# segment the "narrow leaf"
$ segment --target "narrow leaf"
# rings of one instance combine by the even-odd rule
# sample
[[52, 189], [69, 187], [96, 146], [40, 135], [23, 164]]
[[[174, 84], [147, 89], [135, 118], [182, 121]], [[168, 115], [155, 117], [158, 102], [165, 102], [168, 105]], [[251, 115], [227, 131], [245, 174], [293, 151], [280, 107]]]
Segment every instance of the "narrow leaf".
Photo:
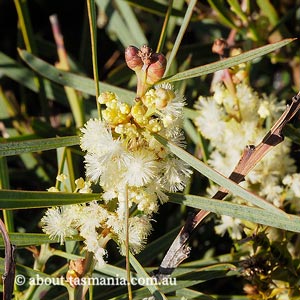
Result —
[[[152, 279], [150, 277], [140, 264], [132, 254], [130, 254], [129, 259], [130, 259], [130, 263], [133, 267], [137, 273], [138, 277], [145, 279], [150, 278], [148, 279]], [[153, 296], [154, 294], [155, 299], [160, 300], [166, 300], [167, 298], [161, 293], [157, 287], [153, 284], [154, 285], [147, 285], [148, 290], [150, 291]]]
[[[57, 280], [58, 278], [49, 274], [44, 273], [42, 272], [20, 264], [16, 264], [16, 269], [18, 274], [21, 274], [25, 276], [26, 280], [26, 281], [30, 278], [38, 278], [36, 277], [44, 278], [48, 280], [51, 278], [57, 285], [65, 285], [65, 280]], [[0, 272], [3, 273], [4, 259], [0, 257]]]
[[[8, 56], [1, 52], [0, 53], [0, 72], [6, 76], [17, 82], [21, 85], [25, 87], [34, 92], [39, 92], [39, 87], [35, 83], [35, 75], [33, 71], [25, 67], [21, 64], [14, 60]], [[55, 100], [59, 102], [64, 105], [68, 104], [67, 103], [67, 99], [64, 92], [63, 88], [55, 84], [51, 84], [48, 80], [44, 80], [44, 85], [46, 96], [49, 99]]]
[[257, 4], [263, 13], [263, 15], [267, 16], [272, 26], [276, 26], [278, 22], [278, 15], [276, 10], [272, 3], [271, 4], [270, 0], [256, 0]]
[[[19, 54], [24, 61], [35, 71], [44, 77], [52, 81], [64, 86], [68, 86], [72, 87], [77, 90], [94, 96], [96, 95], [95, 88], [94, 80], [86, 77], [74, 74], [61, 70], [59, 70], [46, 62], [36, 57], [25, 50], [19, 50]], [[120, 97], [123, 101], [131, 103], [135, 97], [135, 93], [129, 91], [106, 83], [100, 82], [102, 90], [106, 90], [114, 92]]]
[[33, 152], [49, 150], [54, 149], [61, 147], [73, 146], [79, 144], [79, 136], [69, 136], [67, 137], [62, 137], [42, 139], [38, 139], [26, 141], [0, 143], [0, 156], [8, 156], [17, 155], [28, 152]]
[[264, 209], [237, 204], [226, 201], [222, 201], [210, 198], [192, 195], [173, 194], [170, 198], [169, 201], [173, 203], [181, 204], [195, 208], [213, 212], [222, 215], [226, 215], [250, 221], [256, 223], [269, 226], [291, 231], [296, 232], [300, 232], [300, 217], [293, 215], [288, 214], [285, 216], [278, 215]]
[[89, 194], [83, 193], [82, 194], [57, 192], [58, 193], [50, 192], [21, 191], [11, 190], [0, 190], [0, 209], [15, 209], [36, 208], [56, 206], [74, 204], [87, 202], [101, 199], [101, 195], [94, 193]]
[[[115, 3], [127, 26], [129, 31], [133, 37], [135, 41], [135, 45], [140, 46], [146, 44], [148, 44], [148, 41], [144, 33], [143, 28], [139, 23], [139, 22], [133, 10], [127, 2], [122, 0], [116, 0]], [[127, 47], [129, 45], [128, 43], [123, 46]], [[119, 30], [119, 28], [116, 29]], [[97, 1], [100, 2], [102, 1]]]
[[[49, 239], [49, 237], [47, 234], [27, 233], [9, 233], [10, 241], [11, 239], [12, 244], [18, 247], [19, 248], [24, 247], [28, 247], [34, 245], [39, 245], [47, 243], [60, 243], [59, 239]], [[0, 239], [0, 249], [3, 249], [4, 245], [2, 239]], [[70, 240], [74, 241], [75, 240], [73, 237], [68, 240]], [[78, 238], [79, 241], [83, 238]], [[66, 238], [67, 242], [68, 238]]]
[[190, 22], [191, 17], [194, 10], [195, 5], [197, 4], [197, 0], [193, 0], [189, 1], [187, 10], [180, 27], [179, 33], [178, 33], [173, 47], [169, 57], [167, 63], [165, 74], [168, 74], [169, 69], [172, 63], [175, 58], [182, 40], [188, 26]]
[[286, 45], [295, 40], [296, 39], [284, 39], [282, 41], [264, 46], [243, 53], [239, 55], [235, 56], [216, 62], [184, 71], [180, 73], [175, 74], [175, 75], [164, 78], [161, 82], [171, 82], [188, 79], [190, 78], [202, 76], [208, 74], [234, 66], [254, 59], [260, 57], [276, 50]]
[[221, 22], [230, 28], [234, 29], [238, 29], [238, 27], [232, 22], [233, 17], [230, 13], [230, 12], [227, 8], [224, 3], [224, 1], [216, 0], [208, 0], [209, 4], [218, 15]]
[[[173, 273], [176, 274], [176, 278], [168, 277], [167, 280], [164, 279], [159, 286], [160, 291], [165, 294], [174, 292], [184, 288], [193, 286], [213, 279], [222, 278], [230, 276], [228, 271], [235, 267], [234, 265], [230, 264], [218, 264], [202, 268], [179, 268]], [[136, 299], [143, 299], [148, 296], [148, 292], [145, 287], [134, 292]], [[160, 299], [159, 297], [154, 299]], [[207, 299], [206, 297], [202, 299]], [[142, 277], [143, 279], [146, 277]]]

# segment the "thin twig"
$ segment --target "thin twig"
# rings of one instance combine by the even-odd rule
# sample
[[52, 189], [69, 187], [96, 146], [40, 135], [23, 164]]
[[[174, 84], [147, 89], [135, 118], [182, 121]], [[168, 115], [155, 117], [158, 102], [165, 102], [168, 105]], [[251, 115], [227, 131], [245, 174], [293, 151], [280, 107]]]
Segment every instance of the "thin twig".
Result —
[[100, 105], [98, 101], [98, 98], [100, 94], [99, 81], [98, 69], [97, 54], [97, 42], [96, 27], [96, 23], [95, 18], [96, 20], [95, 11], [95, 1], [93, 0], [87, 0], [87, 6], [88, 12], [89, 24], [91, 40], [92, 60], [93, 66], [93, 72], [95, 84], [96, 94], [96, 101], [98, 114], [99, 118], [101, 118], [101, 114]]
[[62, 69], [67, 71], [70, 70], [69, 64], [66, 51], [65, 49], [63, 37], [60, 29], [60, 25], [58, 20], [57, 15], [53, 14], [55, 15], [51, 15], [49, 18], [51, 25], [54, 39], [56, 44], [58, 56], [59, 58], [59, 67]]
[[[59, 69], [66, 71], [69, 71], [70, 69], [67, 52], [64, 45], [64, 41], [62, 33], [61, 33], [59, 21], [56, 15], [52, 15], [49, 17], [55, 42], [56, 44], [59, 61], [55, 66]], [[64, 88], [69, 102], [76, 125], [76, 127], [81, 127], [85, 124], [85, 119], [82, 99], [77, 92], [72, 87], [65, 86]]]
[[5, 249], [5, 272], [2, 276], [3, 284], [3, 300], [8, 300], [12, 299], [13, 290], [14, 284], [15, 272], [15, 268], [14, 253], [15, 247], [11, 244], [8, 233], [6, 229], [5, 225], [1, 219], [0, 220], [0, 230], [4, 241]]
[[125, 190], [125, 229], [126, 235], [125, 241], [126, 251], [125, 256], [126, 254], [126, 267], [127, 281], [128, 295], [128, 299], [131, 300], [132, 300], [133, 296], [132, 295], [131, 280], [130, 265], [129, 254], [130, 256], [129, 241], [129, 237], [130, 239], [129, 232], [129, 218], [130, 214], [129, 209], [128, 188], [126, 185]]
[[156, 50], [157, 53], [161, 52], [163, 48], [165, 40], [167, 33], [167, 26], [169, 22], [171, 15], [173, 3], [173, 0], [169, 0], [168, 4], [168, 8], [166, 13], [165, 16], [164, 22], [161, 30], [161, 34], [159, 40]]

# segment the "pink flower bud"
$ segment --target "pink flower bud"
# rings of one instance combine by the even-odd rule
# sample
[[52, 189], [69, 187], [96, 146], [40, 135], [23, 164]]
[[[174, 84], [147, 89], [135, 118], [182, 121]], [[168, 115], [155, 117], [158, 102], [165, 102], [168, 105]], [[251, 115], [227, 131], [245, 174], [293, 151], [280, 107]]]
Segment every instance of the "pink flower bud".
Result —
[[151, 85], [154, 84], [162, 78], [164, 74], [166, 67], [167, 61], [164, 55], [160, 53], [153, 53], [152, 57], [151, 58], [151, 63], [148, 68], [147, 71], [147, 83]]
[[133, 46], [130, 46], [126, 48], [125, 53], [125, 60], [129, 68], [135, 71], [142, 69], [143, 65], [143, 62], [140, 56], [139, 55], [140, 51], [137, 47]]

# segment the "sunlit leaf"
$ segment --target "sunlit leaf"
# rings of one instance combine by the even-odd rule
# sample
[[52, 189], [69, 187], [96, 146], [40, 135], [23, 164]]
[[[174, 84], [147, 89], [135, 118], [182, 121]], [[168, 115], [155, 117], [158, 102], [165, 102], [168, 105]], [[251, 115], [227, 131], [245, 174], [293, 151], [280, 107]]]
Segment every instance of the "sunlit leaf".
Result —
[[296, 232], [300, 232], [300, 217], [294, 215], [290, 215], [282, 216], [277, 214], [275, 217], [273, 212], [264, 209], [237, 204], [226, 201], [222, 201], [214, 199], [199, 196], [189, 195], [173, 194], [170, 198], [170, 202], [181, 204], [199, 209], [213, 212], [222, 215], [226, 215], [250, 221], [256, 223], [272, 227], [276, 227], [282, 229]]
[[239, 64], [252, 60], [267, 54], [276, 50], [288, 44], [295, 39], [286, 39], [279, 42], [260, 47], [229, 58], [216, 62], [201, 66], [178, 73], [172, 76], [167, 77], [162, 80], [164, 82], [170, 82], [189, 79], [190, 78], [197, 77], [213, 73], [220, 70], [232, 67]]
[[24, 153], [31, 152], [44, 151], [54, 149], [61, 147], [71, 146], [79, 144], [79, 136], [70, 136], [68, 137], [62, 137], [43, 139], [28, 140], [24, 141], [14, 142], [4, 142], [0, 143], [0, 156], [5, 156], [18, 155]]
[[88, 202], [101, 199], [101, 195], [94, 193], [89, 194], [87, 193], [75, 193], [53, 192], [45, 192], [27, 191], [5, 190], [0, 190], [0, 209], [13, 209], [36, 208], [47, 207], [65, 205]]

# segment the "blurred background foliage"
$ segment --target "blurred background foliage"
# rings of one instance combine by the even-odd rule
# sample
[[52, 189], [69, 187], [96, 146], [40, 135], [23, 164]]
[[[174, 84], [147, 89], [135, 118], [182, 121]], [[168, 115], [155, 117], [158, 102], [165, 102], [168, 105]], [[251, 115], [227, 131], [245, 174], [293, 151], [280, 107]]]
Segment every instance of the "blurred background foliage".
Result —
[[[52, 95], [47, 94], [47, 86], [42, 78], [33, 74], [19, 57], [17, 48], [24, 49], [53, 65], [87, 77], [93, 77], [89, 27], [86, 2], [81, 0], [73, 1], [42, 0], [20, 1], [0, 0], [0, 122], [1, 140], [20, 140], [75, 135], [85, 121], [96, 114], [95, 98], [87, 94], [65, 89], [51, 82]], [[188, 26], [169, 72], [171, 74], [219, 60], [218, 56], [210, 50], [215, 39], [232, 37], [235, 46], [245, 51], [286, 38], [300, 37], [300, 0], [241, 0], [209, 0], [196, 3]], [[169, 1], [110, 0], [97, 0], [97, 45], [99, 81], [134, 91], [136, 82], [132, 72], [124, 63], [124, 49], [129, 45], [140, 46], [146, 43], [155, 50], [158, 45]], [[223, 295], [245, 295], [256, 295], [253, 289], [264, 290], [262, 286], [271, 280], [264, 261], [266, 253], [272, 252], [268, 262], [270, 270], [273, 263], [285, 265], [286, 274], [298, 290], [296, 264], [286, 251], [287, 246], [270, 244], [267, 236], [261, 233], [253, 239], [254, 246], [263, 245], [261, 252], [255, 259], [243, 267], [245, 277], [231, 277], [211, 280], [192, 287], [203, 293], [222, 295], [213, 299], [245, 299], [241, 296], [227, 297]], [[274, 94], [280, 99], [290, 99], [300, 88], [300, 45], [298, 40], [269, 55], [255, 60], [248, 66], [251, 86], [260, 93]], [[9, 156], [5, 162], [1, 157], [2, 172], [7, 171], [7, 180], [2, 180], [2, 188], [41, 191], [55, 185], [55, 179], [58, 172], [58, 153], [54, 150], [35, 153], [25, 153], [19, 156]], [[192, 250], [190, 261], [220, 256], [225, 261], [238, 259], [244, 252], [243, 243], [234, 243], [228, 234], [222, 237], [214, 233], [214, 218], [210, 217], [195, 233], [191, 242]], [[156, 220], [150, 241], [157, 239], [184, 222], [188, 213], [185, 208], [174, 204], [162, 206]], [[172, 13], [160, 51], [168, 57], [174, 45], [188, 3], [182, 0], [174, 0]], [[189, 107], [192, 108], [199, 95], [209, 95], [212, 74], [175, 83], [176, 87], [185, 94]], [[29, 209], [14, 212], [15, 231], [41, 232], [39, 226], [42, 210]], [[57, 64], [59, 60], [49, 17], [53, 14], [57, 15], [69, 63], [68, 67]], [[70, 148], [67, 157], [72, 160], [72, 173], [75, 179], [84, 175], [81, 150], [75, 146]], [[195, 173], [191, 190], [191, 194], [204, 194], [207, 182], [201, 175]], [[32, 266], [32, 259], [27, 250], [19, 250], [17, 260], [28, 266]], [[120, 258], [115, 247], [109, 247], [109, 262], [113, 264]], [[70, 102], [71, 97], [79, 105], [81, 112], [76, 120]], [[161, 259], [163, 252], [148, 260], [146, 265], [158, 265]], [[61, 265], [60, 259], [53, 259], [47, 267], [50, 271]], [[277, 299], [275, 295], [258, 294], [257, 299]], [[298, 158], [299, 147], [296, 143], [293, 147], [293, 157]], [[34, 78], [35, 88], [28, 88], [28, 77]], [[189, 138], [188, 150], [193, 151], [194, 147]], [[246, 285], [245, 276], [254, 285]], [[205, 299], [197, 295], [187, 299]], [[294, 234], [291, 239], [299, 241]], [[296, 131], [296, 141], [300, 137]], [[21, 73], [17, 73], [20, 66]]]

